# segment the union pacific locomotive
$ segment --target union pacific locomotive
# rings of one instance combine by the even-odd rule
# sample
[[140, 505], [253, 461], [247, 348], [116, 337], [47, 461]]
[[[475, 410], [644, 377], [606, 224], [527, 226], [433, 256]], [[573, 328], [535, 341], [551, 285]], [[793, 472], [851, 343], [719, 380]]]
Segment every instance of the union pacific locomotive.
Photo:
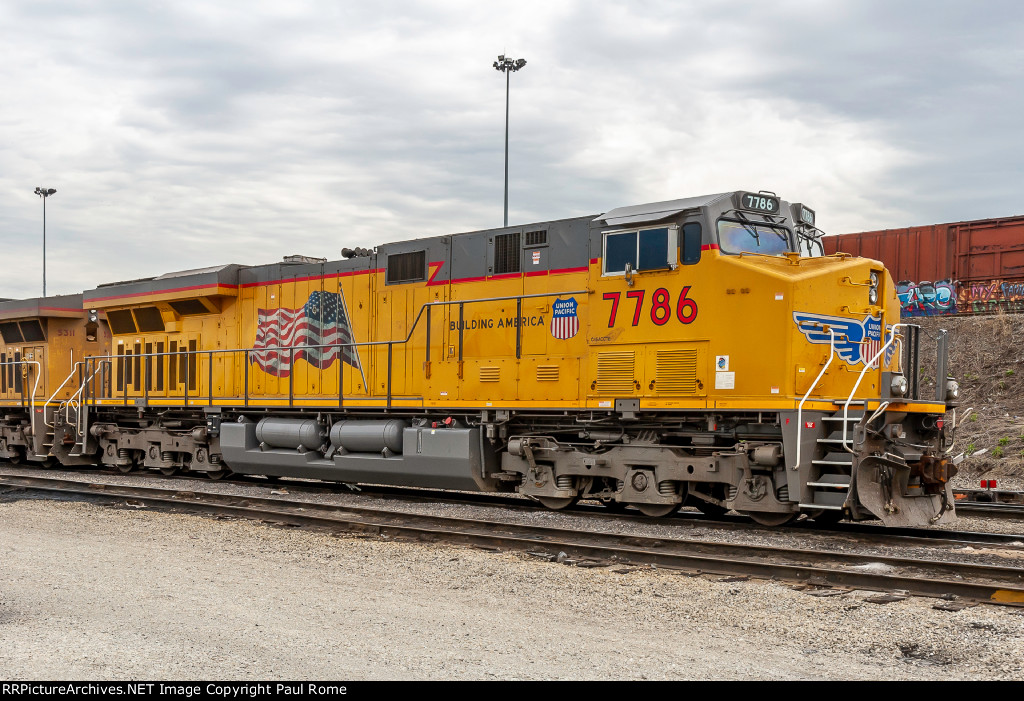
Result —
[[[602, 214], [341, 251], [342, 261], [292, 257], [271, 265], [210, 267], [88, 289], [66, 317], [47, 311], [49, 300], [0, 305], [0, 368], [5, 368], [0, 456], [139, 469], [306, 477], [331, 481], [518, 492], [557, 510], [585, 498], [659, 517], [688, 503], [710, 514], [732, 509], [772, 526], [805, 515], [820, 520], [877, 518], [890, 525], [936, 524], [954, 513], [948, 479], [955, 473], [943, 416], [956, 397], [956, 381], [942, 380], [930, 397], [918, 383], [923, 338], [918, 327], [901, 323], [895, 285], [879, 262], [843, 255], [823, 256], [812, 210], [765, 192], [734, 192], [620, 208]], [[947, 378], [944, 336], [936, 339], [938, 378]], [[73, 340], [73, 358], [58, 342]]]

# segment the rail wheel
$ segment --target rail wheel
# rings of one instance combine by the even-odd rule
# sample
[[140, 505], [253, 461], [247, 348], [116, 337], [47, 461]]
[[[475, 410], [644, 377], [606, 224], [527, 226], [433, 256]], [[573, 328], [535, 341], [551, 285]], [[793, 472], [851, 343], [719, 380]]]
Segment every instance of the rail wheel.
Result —
[[215, 471], [210, 471], [206, 472], [206, 476], [210, 479], [215, 480], [220, 480], [229, 474], [230, 470], [226, 469], [223, 469]]
[[769, 526], [779, 526], [784, 525], [796, 519], [799, 514], [795, 512], [758, 512], [753, 511], [749, 512], [742, 512], [760, 525]]
[[573, 497], [537, 497], [538, 501], [547, 508], [553, 510], [562, 510], [570, 507], [578, 502], [579, 498], [577, 495]]
[[642, 513], [647, 516], [656, 518], [668, 516], [676, 511], [680, 508], [681, 503], [673, 504], [635, 504], [636, 508]]
[[128, 464], [122, 464], [116, 465], [117, 471], [123, 474], [127, 474], [132, 472], [137, 469], [137, 465], [133, 462], [129, 462]]
[[58, 465], [58, 461], [53, 456], [48, 456], [38, 464], [43, 469], [52, 469]]
[[175, 475], [178, 471], [178, 467], [161, 467], [159, 469], [160, 473], [166, 476], [170, 476]]

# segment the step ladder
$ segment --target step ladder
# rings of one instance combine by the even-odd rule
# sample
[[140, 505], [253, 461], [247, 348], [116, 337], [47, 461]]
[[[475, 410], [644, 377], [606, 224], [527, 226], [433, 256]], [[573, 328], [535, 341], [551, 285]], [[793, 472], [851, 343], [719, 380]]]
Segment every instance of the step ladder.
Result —
[[841, 511], [849, 498], [853, 471], [853, 454], [843, 447], [844, 437], [843, 425], [845, 420], [847, 445], [852, 445], [853, 430], [863, 417], [863, 402], [856, 402], [860, 405], [854, 410], [855, 403], [851, 402], [850, 411], [844, 421], [843, 409], [822, 418], [825, 435], [817, 439], [816, 458], [811, 461], [813, 467], [812, 476], [806, 485], [812, 489], [810, 502], [798, 504], [803, 509], [814, 510]]

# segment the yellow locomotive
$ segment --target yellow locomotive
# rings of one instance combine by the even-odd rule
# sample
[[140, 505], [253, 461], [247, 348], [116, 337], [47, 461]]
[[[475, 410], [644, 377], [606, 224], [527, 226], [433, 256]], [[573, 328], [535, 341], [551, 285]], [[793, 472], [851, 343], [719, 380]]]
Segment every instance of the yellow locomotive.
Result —
[[[804, 513], [819, 520], [879, 518], [892, 525], [935, 523], [953, 513], [944, 414], [957, 389], [952, 379], [927, 398], [918, 385], [920, 334], [900, 322], [895, 284], [879, 262], [842, 255], [822, 256], [811, 210], [768, 193], [734, 192], [616, 209], [603, 214], [346, 250], [338, 262], [295, 256], [273, 265], [206, 268], [99, 287], [84, 294], [84, 308], [107, 316], [112, 351], [86, 359], [81, 403], [58, 422], [54, 456], [88, 456], [126, 471], [138, 468], [309, 477], [325, 480], [493, 491], [516, 491], [561, 509], [582, 497], [663, 516], [687, 502], [711, 513], [733, 508], [765, 524], [782, 524]], [[939, 377], [946, 378], [944, 338], [938, 341]]]
[[[16, 463], [24, 460], [49, 464], [53, 462], [50, 450], [53, 440], [53, 424], [57, 412], [80, 401], [81, 375], [86, 354], [103, 355], [109, 352], [110, 335], [97, 315], [89, 316], [83, 307], [81, 294], [41, 298], [0, 301], [0, 411], [0, 458]], [[68, 465], [77, 462], [68, 455]]]

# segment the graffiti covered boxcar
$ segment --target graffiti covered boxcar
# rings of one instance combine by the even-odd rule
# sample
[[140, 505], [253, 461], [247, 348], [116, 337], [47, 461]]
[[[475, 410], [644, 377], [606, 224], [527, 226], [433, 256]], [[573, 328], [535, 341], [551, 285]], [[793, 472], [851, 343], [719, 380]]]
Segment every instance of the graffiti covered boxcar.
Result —
[[980, 220], [845, 234], [825, 237], [822, 242], [826, 253], [842, 252], [882, 261], [896, 279], [903, 316], [928, 316], [963, 313], [988, 313], [998, 311], [1024, 311], [1024, 215], [1009, 218]]

